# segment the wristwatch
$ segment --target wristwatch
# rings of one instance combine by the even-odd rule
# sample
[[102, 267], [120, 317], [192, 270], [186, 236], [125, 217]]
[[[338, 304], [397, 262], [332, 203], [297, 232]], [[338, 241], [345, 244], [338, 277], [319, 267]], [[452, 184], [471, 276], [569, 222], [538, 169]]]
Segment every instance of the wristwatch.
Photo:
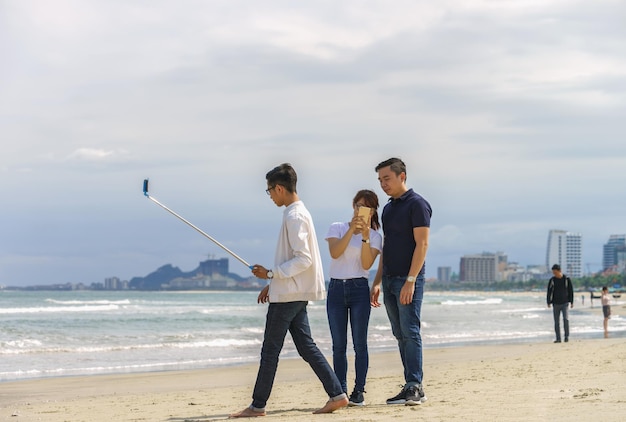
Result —
[[362, 242], [368, 244], [366, 243], [370, 243], [370, 239], [362, 239]]
[[407, 276], [406, 281], [411, 283], [415, 283], [416, 281], [416, 277], [414, 276]]
[[269, 279], [273, 279], [274, 275], [273, 271], [271, 269], [267, 271], [267, 278]]

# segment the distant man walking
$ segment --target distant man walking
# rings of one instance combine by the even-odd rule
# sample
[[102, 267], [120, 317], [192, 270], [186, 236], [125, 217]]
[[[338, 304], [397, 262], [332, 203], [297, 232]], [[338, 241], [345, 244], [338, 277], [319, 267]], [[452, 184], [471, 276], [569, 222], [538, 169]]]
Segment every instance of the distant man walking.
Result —
[[564, 341], [568, 343], [569, 333], [568, 304], [573, 308], [574, 297], [572, 284], [570, 278], [563, 274], [559, 264], [553, 264], [552, 269], [553, 277], [549, 279], [547, 290], [547, 305], [549, 309], [552, 304], [554, 320], [554, 327], [556, 335], [556, 339], [553, 343], [561, 343], [560, 319], [560, 315], [563, 314], [564, 337]]
[[391, 198], [382, 211], [382, 224], [384, 236], [383, 248], [377, 273], [371, 289], [371, 303], [375, 308], [380, 306], [378, 300], [382, 283], [384, 303], [394, 336], [397, 340], [404, 371], [405, 384], [399, 394], [387, 400], [387, 404], [417, 405], [426, 401], [423, 385], [421, 323], [421, 310], [424, 288], [425, 260], [428, 244], [430, 222], [432, 211], [430, 204], [421, 196], [406, 186], [406, 164], [398, 158], [391, 158], [382, 162], [375, 168], [382, 189]]
[[229, 418], [246, 418], [266, 415], [265, 407], [272, 389], [280, 355], [287, 332], [290, 333], [299, 354], [311, 367], [319, 379], [330, 398], [326, 404], [313, 413], [329, 413], [348, 405], [348, 399], [335, 373], [324, 356], [313, 341], [307, 314], [307, 305], [309, 300], [323, 300], [325, 296], [325, 285], [320, 254], [313, 222], [310, 214], [298, 196], [296, 188], [297, 176], [292, 166], [286, 163], [274, 168], [266, 174], [267, 187], [266, 192], [277, 206], [284, 207], [283, 220], [275, 255], [274, 270], [267, 269], [260, 265], [253, 265], [252, 273], [258, 278], [267, 279], [270, 283], [258, 294], [258, 303], [269, 303], [266, 320], [260, 364], [250, 406], [235, 414], [231, 414]]

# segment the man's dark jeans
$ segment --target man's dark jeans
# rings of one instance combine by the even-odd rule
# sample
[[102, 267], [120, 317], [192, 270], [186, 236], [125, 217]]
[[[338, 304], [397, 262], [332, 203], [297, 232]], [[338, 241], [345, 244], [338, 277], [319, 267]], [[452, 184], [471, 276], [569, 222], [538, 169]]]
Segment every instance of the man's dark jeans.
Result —
[[560, 324], [560, 314], [562, 313], [563, 317], [564, 333], [565, 339], [568, 339], [569, 335], [569, 327], [568, 312], [569, 302], [564, 304], [553, 304], [554, 327], [557, 341], [561, 341]]
[[370, 290], [367, 278], [362, 277], [343, 280], [331, 279], [328, 290], [327, 305], [327, 311], [333, 346], [333, 367], [343, 389], [347, 394], [347, 349], [348, 319], [350, 323], [353, 344], [355, 353], [355, 391], [365, 391], [365, 387], [369, 361], [367, 341], [368, 327], [371, 312], [370, 295]]
[[398, 277], [383, 276], [382, 285], [384, 303], [391, 325], [393, 335], [397, 339], [401, 358], [404, 367], [405, 387], [409, 387], [421, 384], [423, 378], [422, 359], [421, 312], [424, 288], [424, 276], [419, 276], [416, 281], [412, 303], [404, 306], [400, 301], [400, 292], [406, 281], [406, 276]]
[[312, 338], [306, 308], [308, 301], [297, 301], [299, 302], [275, 303], [270, 303], [268, 308], [260, 365], [253, 394], [252, 408], [256, 410], [264, 409], [272, 389], [279, 360], [279, 355], [282, 350], [287, 331], [289, 331], [299, 354], [311, 367], [324, 386], [325, 390], [332, 400], [345, 395], [340, 383], [325, 357], [317, 347]]

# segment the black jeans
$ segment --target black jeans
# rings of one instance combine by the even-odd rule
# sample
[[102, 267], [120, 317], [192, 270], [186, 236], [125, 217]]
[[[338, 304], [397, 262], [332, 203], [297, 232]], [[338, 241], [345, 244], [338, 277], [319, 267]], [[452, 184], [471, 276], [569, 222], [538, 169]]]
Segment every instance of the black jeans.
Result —
[[328, 362], [316, 345], [312, 337], [306, 308], [308, 301], [297, 301], [299, 302], [276, 303], [270, 303], [268, 308], [260, 365], [254, 389], [252, 407], [255, 411], [264, 409], [272, 389], [279, 360], [279, 355], [283, 347], [287, 331], [291, 334], [294, 343], [300, 356], [309, 364], [322, 383], [324, 388], [331, 400], [344, 397], [344, 392], [338, 379]]

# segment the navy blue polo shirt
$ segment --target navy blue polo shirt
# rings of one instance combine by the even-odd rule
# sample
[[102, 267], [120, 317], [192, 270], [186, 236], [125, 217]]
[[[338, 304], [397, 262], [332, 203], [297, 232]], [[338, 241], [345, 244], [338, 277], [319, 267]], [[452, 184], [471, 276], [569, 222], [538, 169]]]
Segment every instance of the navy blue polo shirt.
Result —
[[[397, 199], [391, 198], [382, 211], [382, 224], [384, 236], [383, 251], [383, 276], [408, 276], [413, 255], [416, 245], [413, 233], [413, 227], [430, 227], [430, 220], [432, 213], [431, 205], [420, 195], [410, 189]], [[418, 274], [423, 275], [425, 271], [425, 264]]]

